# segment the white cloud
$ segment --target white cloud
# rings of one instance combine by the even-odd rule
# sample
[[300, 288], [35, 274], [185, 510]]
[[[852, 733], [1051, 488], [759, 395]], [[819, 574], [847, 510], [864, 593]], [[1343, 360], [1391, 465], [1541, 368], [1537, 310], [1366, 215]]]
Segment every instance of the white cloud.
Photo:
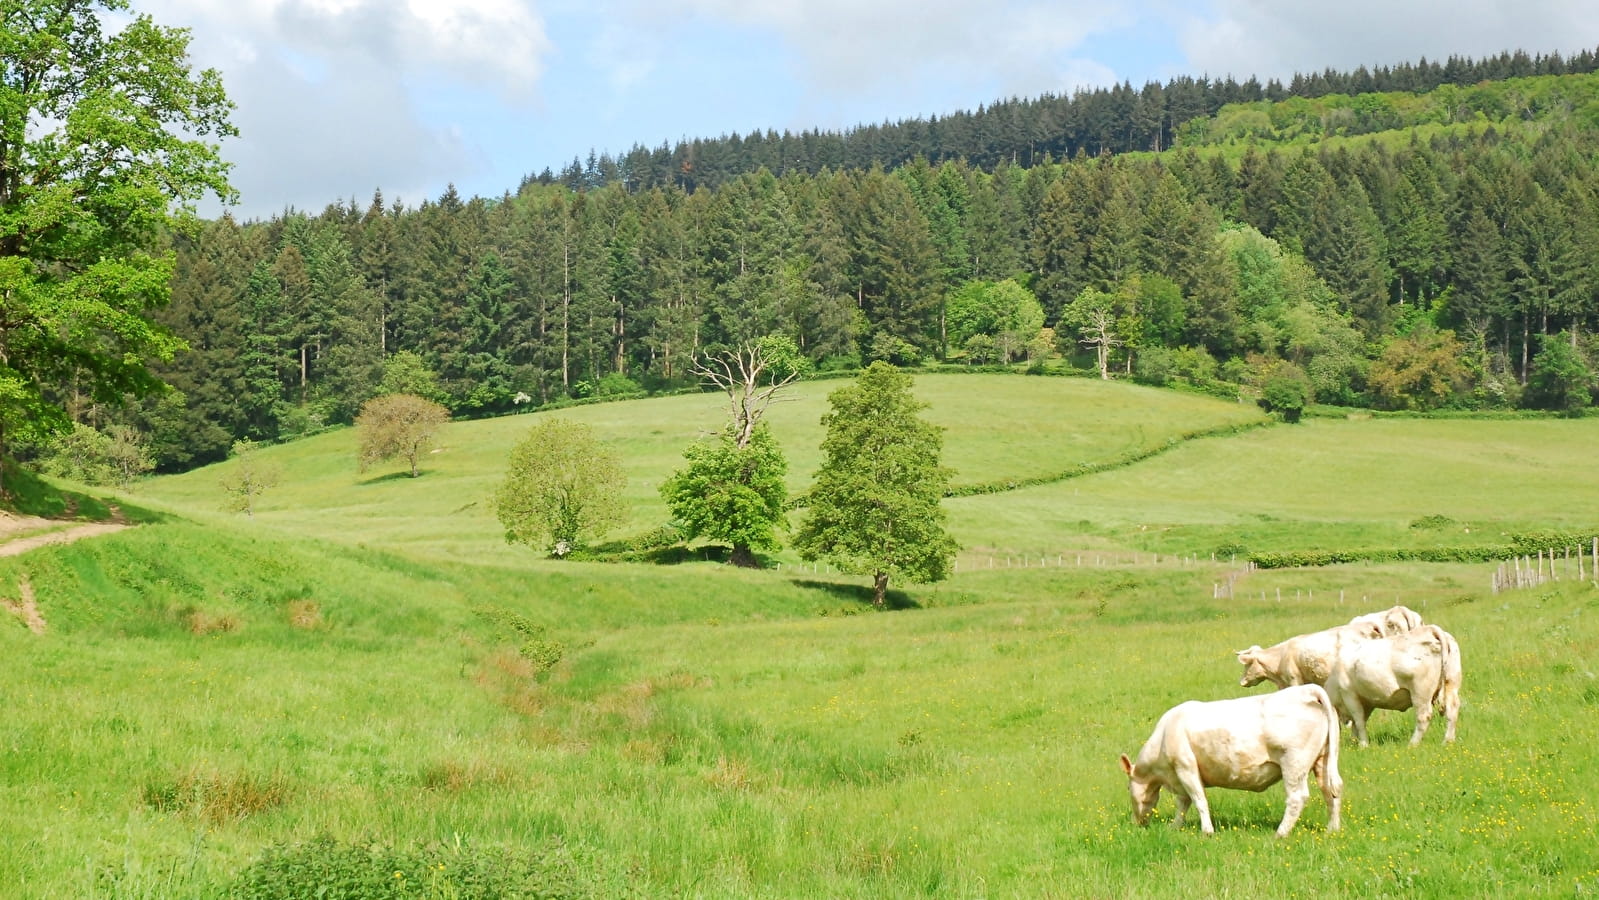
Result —
[[894, 91], [905, 82], [931, 78], [991, 84], [1000, 92], [1024, 94], [1068, 90], [1077, 85], [1067, 80], [1091, 72], [1103, 75], [1103, 68], [1086, 69], [1079, 59], [1091, 35], [1132, 21], [1117, 5], [1078, 0], [1038, 2], [1023, 0], [978, 5], [965, 0], [813, 0], [681, 0], [667, 10], [645, 0], [633, 0], [640, 5], [628, 17], [656, 15], [658, 24], [682, 24], [694, 18], [778, 34], [803, 69], [801, 76], [814, 93], [838, 95], [877, 90]]
[[289, 205], [316, 210], [334, 200], [355, 197], [364, 201], [376, 186], [413, 204], [440, 191], [443, 181], [465, 179], [484, 165], [483, 153], [464, 141], [451, 122], [425, 122], [414, 92], [420, 86], [452, 85], [488, 89], [512, 104], [531, 100], [552, 48], [533, 5], [520, 0], [246, 0], [137, 0], [137, 11], [150, 14], [158, 23], [192, 28], [191, 52], [199, 66], [218, 68], [237, 110], [233, 118], [241, 136], [223, 146], [224, 156], [235, 163], [232, 181], [242, 194], [241, 216], [266, 216]]
[[1393, 64], [1426, 58], [1440, 60], [1452, 55], [1481, 57], [1521, 48], [1531, 53], [1570, 52], [1599, 45], [1599, 18], [1593, 15], [1591, 0], [1530, 0], [1514, 4], [1496, 0], [1432, 0], [1396, 3], [1391, 0], [1346, 0], [1336, 3], [1285, 3], [1280, 0], [1213, 0], [1213, 15], [1191, 17], [1181, 29], [1181, 44], [1193, 73], [1287, 79], [1294, 73]]

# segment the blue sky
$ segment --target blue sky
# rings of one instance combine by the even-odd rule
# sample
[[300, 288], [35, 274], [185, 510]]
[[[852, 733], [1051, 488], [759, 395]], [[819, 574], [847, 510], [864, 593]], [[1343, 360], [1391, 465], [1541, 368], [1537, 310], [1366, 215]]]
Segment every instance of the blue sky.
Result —
[[1252, 0], [1098, 2], [1069, 0], [680, 0], [668, 5], [648, 0], [133, 0], [133, 7], [163, 24], [191, 28], [194, 62], [221, 70], [242, 135], [223, 146], [243, 198], [234, 215], [260, 219], [290, 206], [315, 211], [338, 199], [368, 201], [375, 188], [412, 206], [454, 184], [465, 195], [497, 196], [546, 167], [558, 170], [575, 156], [760, 129], [827, 129], [970, 109], [994, 99], [1193, 74], [1287, 78], [1294, 72], [1523, 49], [1538, 52], [1599, 49], [1599, 21], [1587, 0], [1397, 0], [1346, 0], [1337, 4]]

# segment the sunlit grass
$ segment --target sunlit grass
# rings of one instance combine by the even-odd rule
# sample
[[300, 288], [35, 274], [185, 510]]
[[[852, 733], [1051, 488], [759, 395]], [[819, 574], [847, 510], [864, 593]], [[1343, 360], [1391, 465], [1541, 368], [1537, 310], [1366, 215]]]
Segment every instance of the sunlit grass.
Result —
[[[343, 431], [263, 451], [287, 474], [254, 521], [218, 511], [217, 468], [148, 482], [136, 495], [184, 517], [0, 561], [0, 596], [12, 597], [25, 574], [49, 628], [38, 637], [0, 610], [8, 702], [0, 740], [0, 897], [217, 897], [269, 847], [325, 837], [349, 845], [435, 848], [453, 861], [483, 848], [573, 847], [600, 896], [804, 897], [1149, 896], [1566, 896], [1599, 889], [1592, 846], [1599, 810], [1586, 789], [1599, 775], [1599, 591], [1588, 577], [1493, 596], [1487, 564], [1364, 565], [1248, 572], [1226, 549], [1493, 543], [1515, 528], [1588, 526], [1599, 498], [1584, 480], [1599, 422], [1319, 421], [1193, 441], [1133, 466], [1048, 486], [946, 501], [963, 552], [956, 576], [935, 586], [892, 584], [897, 611], [870, 612], [860, 579], [793, 568], [744, 571], [702, 561], [665, 566], [556, 562], [504, 543], [483, 502], [509, 449], [533, 418], [451, 424], [421, 478], [355, 470], [353, 436]], [[1236, 649], [1337, 623], [1401, 601], [1457, 636], [1466, 667], [1459, 743], [1407, 747], [1412, 713], [1376, 712], [1370, 749], [1344, 745], [1345, 831], [1329, 835], [1317, 792], [1290, 840], [1273, 839], [1283, 793], [1212, 792], [1216, 837], [1169, 830], [1169, 797], [1149, 830], [1133, 826], [1116, 754], [1136, 751], [1164, 710], [1184, 699], [1238, 696]], [[1258, 414], [1246, 407], [1075, 379], [945, 376], [918, 379], [962, 482], [1047, 474]], [[682, 444], [719, 420], [718, 397], [683, 397], [568, 409], [622, 445], [639, 530], [664, 519], [652, 482], [677, 466]], [[807, 484], [829, 382], [772, 412], [798, 487]], [[510, 616], [540, 629], [565, 655], [542, 675]]]
[[[162, 883], [153, 896], [210, 896], [270, 844], [328, 834], [343, 840], [511, 847], [556, 837], [591, 850], [645, 896], [1188, 896], [1293, 885], [1286, 895], [1335, 897], [1565, 893], [1596, 878], [1588, 851], [1599, 813], [1584, 787], [1598, 776], [1599, 589], [1578, 582], [1496, 596], [1469, 586], [1483, 567], [1367, 566], [1247, 575], [1230, 602], [1210, 596], [1220, 564], [1137, 571], [1065, 568], [970, 573], [908, 595], [921, 608], [878, 614], [827, 582], [711, 566], [443, 567], [247, 534], [247, 529], [160, 525], [0, 565], [0, 584], [27, 568], [53, 625], [46, 638], [0, 627], [11, 705], [0, 727], [0, 836], [23, 850], [0, 861], [0, 891], [9, 896], [93, 896], [96, 871], [124, 887]], [[1458, 636], [1467, 668], [1459, 744], [1444, 748], [1438, 728], [1419, 749], [1407, 747], [1411, 713], [1376, 713], [1371, 748], [1345, 747], [1346, 831], [1329, 836], [1318, 794], [1288, 842], [1273, 839], [1283, 793], [1212, 792], [1218, 836], [1169, 832], [1170, 799], [1147, 831], [1132, 826], [1116, 754], [1136, 750], [1162, 711], [1183, 699], [1240, 695], [1233, 649], [1346, 620], [1361, 602], [1335, 593], [1338, 583], [1402, 597]], [[550, 627], [569, 652], [548, 677], [537, 680], [515, 651], [515, 638], [473, 611], [485, 605], [515, 610]], [[243, 624], [230, 633], [194, 634], [167, 610], [196, 600], [236, 609]], [[266, 582], [304, 586], [321, 601], [322, 625], [295, 626]], [[269, 557], [304, 578], [253, 578]], [[68, 598], [94, 584], [96, 612]], [[95, 582], [103, 568], [142, 574]], [[197, 562], [188, 576], [166, 556]]]

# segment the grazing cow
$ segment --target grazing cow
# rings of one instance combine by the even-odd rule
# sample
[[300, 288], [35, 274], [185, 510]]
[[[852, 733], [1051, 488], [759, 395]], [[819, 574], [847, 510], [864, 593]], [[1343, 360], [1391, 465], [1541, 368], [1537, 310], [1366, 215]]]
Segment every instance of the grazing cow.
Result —
[[1163, 787], [1173, 792], [1177, 811], [1172, 827], [1181, 827], [1190, 803], [1198, 808], [1203, 833], [1214, 832], [1205, 790], [1207, 786], [1259, 791], [1283, 780], [1287, 795], [1285, 814], [1275, 834], [1285, 837], [1293, 828], [1309, 796], [1307, 776], [1313, 770], [1329, 809], [1328, 831], [1339, 830], [1342, 783], [1337, 766], [1339, 731], [1337, 714], [1326, 692], [1317, 685], [1302, 685], [1269, 694], [1209, 702], [1187, 701], [1164, 713], [1134, 762], [1122, 753], [1120, 763], [1128, 778], [1135, 822], [1145, 826]]
[[1462, 672], [1459, 646], [1453, 637], [1436, 625], [1425, 625], [1409, 632], [1384, 639], [1344, 645], [1325, 687], [1336, 707], [1351, 720], [1359, 745], [1367, 746], [1366, 716], [1372, 709], [1416, 710], [1416, 724], [1410, 745], [1419, 744], [1428, 728], [1435, 706], [1441, 707], [1446, 718], [1445, 744], [1454, 741], [1459, 710]]
[[1419, 613], [1402, 605], [1397, 605], [1385, 611], [1358, 616], [1351, 620], [1350, 625], [1370, 623], [1380, 628], [1383, 636], [1391, 637], [1421, 627], [1424, 623]]
[[1363, 621], [1294, 637], [1268, 648], [1255, 645], [1237, 653], [1238, 661], [1244, 665], [1240, 686], [1251, 687], [1268, 680], [1280, 688], [1303, 684], [1324, 685], [1338, 654], [1339, 648], [1342, 644], [1383, 637], [1380, 627], [1373, 623]]

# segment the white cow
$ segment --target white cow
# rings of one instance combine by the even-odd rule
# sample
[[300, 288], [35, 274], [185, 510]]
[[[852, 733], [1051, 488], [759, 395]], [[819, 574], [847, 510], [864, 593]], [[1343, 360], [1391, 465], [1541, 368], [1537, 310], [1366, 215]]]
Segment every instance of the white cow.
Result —
[[1338, 656], [1340, 645], [1383, 637], [1379, 625], [1368, 622], [1357, 622], [1290, 638], [1267, 649], [1256, 645], [1237, 653], [1237, 659], [1245, 667], [1239, 685], [1250, 688], [1267, 679], [1280, 688], [1303, 684], [1324, 685]]
[[1317, 685], [1303, 685], [1268, 694], [1211, 702], [1187, 701], [1164, 713], [1134, 762], [1123, 753], [1119, 762], [1128, 776], [1135, 822], [1145, 826], [1163, 787], [1173, 792], [1177, 810], [1172, 827], [1181, 827], [1190, 803], [1198, 808], [1202, 830], [1208, 834], [1214, 831], [1204, 788], [1215, 787], [1260, 791], [1283, 780], [1287, 796], [1285, 814], [1275, 834], [1282, 838], [1292, 830], [1309, 796], [1307, 775], [1313, 770], [1329, 809], [1328, 831], [1338, 830], [1343, 785], [1337, 767], [1339, 728], [1336, 712], [1326, 692]]
[[1420, 627], [1425, 623], [1419, 613], [1402, 605], [1397, 605], [1385, 611], [1358, 616], [1351, 620], [1350, 625], [1358, 625], [1368, 623], [1374, 624], [1381, 629], [1383, 636], [1392, 636], [1410, 631]]
[[1366, 716], [1372, 709], [1416, 710], [1416, 725], [1410, 744], [1418, 745], [1428, 728], [1435, 706], [1441, 706], [1447, 721], [1445, 743], [1454, 741], [1459, 710], [1462, 673], [1460, 650], [1455, 638], [1436, 625], [1425, 625], [1410, 632], [1382, 639], [1344, 645], [1326, 684], [1327, 692], [1340, 712], [1349, 718], [1360, 746], [1367, 746]]

